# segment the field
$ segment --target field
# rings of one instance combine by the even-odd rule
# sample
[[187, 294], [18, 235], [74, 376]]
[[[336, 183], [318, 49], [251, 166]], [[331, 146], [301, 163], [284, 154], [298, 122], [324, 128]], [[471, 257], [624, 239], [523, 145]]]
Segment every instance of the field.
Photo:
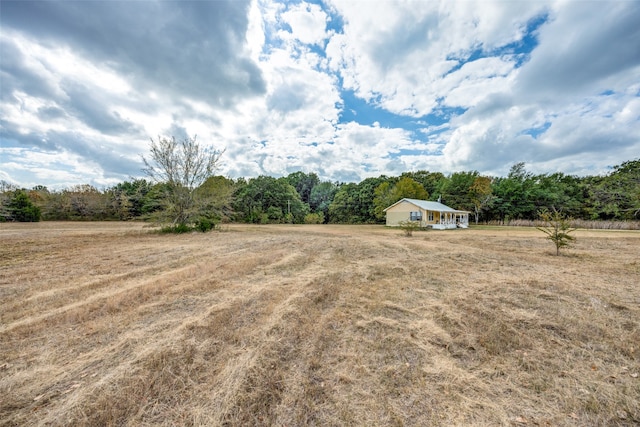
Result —
[[222, 232], [181, 235], [156, 235], [139, 223], [45, 223], [0, 225], [0, 426], [198, 425], [203, 426], [375, 426], [528, 425], [555, 426], [638, 425], [640, 417], [640, 231], [576, 231], [577, 244], [556, 257], [553, 245], [536, 229], [484, 227], [465, 230], [415, 232], [410, 239], [397, 230], [376, 226], [265, 226], [231, 225]]

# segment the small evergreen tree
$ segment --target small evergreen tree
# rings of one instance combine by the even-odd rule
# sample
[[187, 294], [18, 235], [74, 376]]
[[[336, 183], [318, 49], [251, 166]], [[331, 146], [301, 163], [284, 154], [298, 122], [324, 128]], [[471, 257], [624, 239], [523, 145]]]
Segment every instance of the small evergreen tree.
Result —
[[25, 191], [21, 190], [16, 190], [14, 193], [12, 198], [8, 201], [7, 210], [11, 220], [22, 222], [39, 222], [41, 217], [41, 212], [40, 208], [33, 204], [33, 203]]
[[552, 241], [556, 247], [556, 256], [560, 255], [560, 248], [565, 247], [570, 247], [571, 243], [577, 239], [573, 236], [569, 234], [576, 230], [572, 228], [570, 222], [571, 220], [560, 212], [554, 209], [552, 212], [544, 212], [540, 213], [540, 217], [545, 223], [545, 227], [536, 227], [547, 235], [546, 238]]

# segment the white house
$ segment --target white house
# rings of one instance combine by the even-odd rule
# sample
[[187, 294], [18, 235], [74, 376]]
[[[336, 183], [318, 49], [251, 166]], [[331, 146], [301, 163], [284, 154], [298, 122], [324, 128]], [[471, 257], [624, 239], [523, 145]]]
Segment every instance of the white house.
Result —
[[387, 226], [398, 226], [401, 221], [419, 221], [422, 227], [430, 227], [436, 229], [440, 229], [467, 228], [469, 223], [469, 213], [471, 212], [453, 209], [439, 202], [421, 200], [404, 198], [385, 209]]

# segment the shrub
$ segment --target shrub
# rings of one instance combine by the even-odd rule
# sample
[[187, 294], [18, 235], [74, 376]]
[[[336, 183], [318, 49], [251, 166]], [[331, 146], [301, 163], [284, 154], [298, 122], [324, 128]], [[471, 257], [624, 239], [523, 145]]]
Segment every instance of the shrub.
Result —
[[420, 229], [420, 222], [418, 221], [402, 221], [400, 222], [399, 223], [399, 228], [402, 229], [406, 237], [410, 237], [413, 235], [413, 231]]
[[216, 223], [212, 220], [208, 218], [203, 217], [198, 220], [198, 221], [195, 226], [195, 229], [202, 232], [207, 232], [215, 228], [216, 227]]
[[194, 229], [186, 224], [182, 223], [171, 225], [170, 225], [162, 227], [160, 231], [162, 233], [171, 233], [178, 234], [187, 233], [193, 231]]
[[317, 213], [310, 213], [306, 215], [305, 214], [304, 220], [305, 224], [320, 224], [324, 223], [324, 214], [321, 212]]

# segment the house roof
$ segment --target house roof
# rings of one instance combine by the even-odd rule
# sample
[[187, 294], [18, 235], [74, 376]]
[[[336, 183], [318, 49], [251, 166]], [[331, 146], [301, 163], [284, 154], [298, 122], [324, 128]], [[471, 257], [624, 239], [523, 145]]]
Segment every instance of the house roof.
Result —
[[439, 202], [421, 200], [417, 199], [404, 198], [383, 210], [386, 211], [391, 208], [403, 202], [407, 202], [412, 204], [420, 208], [428, 211], [445, 212], [464, 213], [468, 213], [468, 211], [455, 210]]

